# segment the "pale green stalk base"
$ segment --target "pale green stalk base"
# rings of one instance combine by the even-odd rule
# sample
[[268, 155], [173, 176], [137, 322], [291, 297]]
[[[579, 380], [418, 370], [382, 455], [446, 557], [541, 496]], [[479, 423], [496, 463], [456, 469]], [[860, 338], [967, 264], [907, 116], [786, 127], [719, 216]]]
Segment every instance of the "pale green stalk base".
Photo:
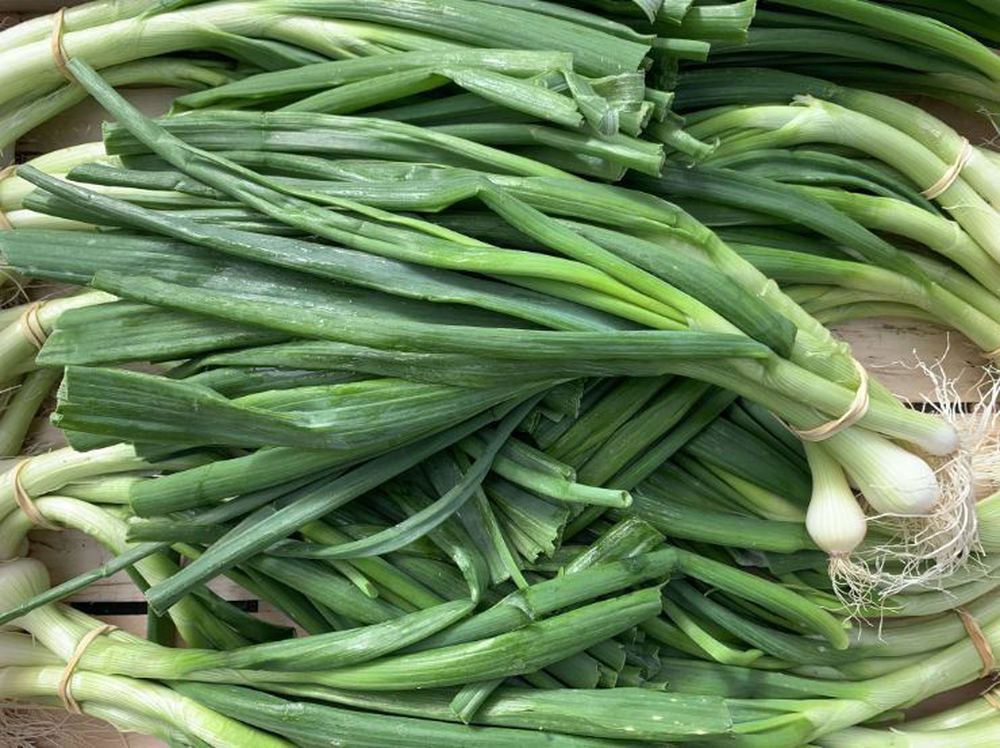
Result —
[[[93, 163], [116, 163], [118, 159], [110, 159], [106, 156], [103, 142], [92, 142], [60, 149], [35, 158], [27, 162], [30, 165], [52, 175], [64, 175], [77, 166]], [[0, 209], [6, 214], [20, 208], [23, 198], [37, 188], [13, 174], [0, 181]]]
[[[963, 147], [963, 137], [952, 128], [923, 109], [890, 96], [857, 89], [838, 89], [830, 99], [845, 107], [882, 121], [920, 142], [932, 151], [946, 164], [955, 163]], [[970, 159], [961, 170], [962, 177], [994, 208], [1000, 210], [1000, 167], [995, 164], [978, 149], [974, 148]]]
[[[57, 490], [67, 483], [98, 475], [149, 468], [151, 464], [138, 457], [132, 445], [119, 444], [108, 447], [81, 453], [67, 448], [32, 457], [20, 472], [20, 482], [29, 495], [37, 497]], [[9, 472], [0, 477], [0, 517], [5, 517], [17, 508], [11, 476]]]
[[[28, 336], [24, 325], [20, 320], [0, 330], [0, 381], [10, 380], [14, 374], [24, 373], [34, 368], [34, 357], [38, 350]], [[115, 297], [103, 292], [88, 291], [71, 296], [57, 298], [48, 300], [37, 309], [36, 320], [45, 335], [50, 334], [60, 315], [67, 310], [113, 301]], [[0, 499], [0, 510], [2, 510], [2, 499]]]
[[896, 199], [822, 188], [802, 187], [807, 191], [837, 208], [867, 228], [894, 233], [921, 243], [962, 267], [987, 289], [1000, 289], [1000, 264], [973, 241], [960, 225], [909, 203]]
[[[763, 148], [823, 142], [856, 148], [892, 166], [910, 178], [917, 187], [925, 189], [937, 183], [950, 166], [921, 143], [877, 119], [812, 97], [803, 97], [797, 103], [803, 106], [763, 106], [731, 111], [692, 125], [688, 132], [701, 139], [722, 138], [722, 142], [710, 159]], [[958, 221], [974, 240], [995, 259], [1000, 261], [1000, 215], [960, 176], [935, 200]]]
[[824, 737], [817, 741], [817, 745], [827, 748], [957, 748], [993, 748], [1000, 743], [1000, 717], [995, 717], [961, 727], [952, 727], [942, 731], [922, 731], [911, 728], [906, 723], [893, 726], [889, 729], [850, 728]]
[[[118, 709], [124, 709], [157, 722], [163, 722], [181, 733], [191, 735], [217, 748], [290, 748], [291, 744], [280, 738], [261, 732], [206, 708], [194, 701], [164, 687], [143, 681], [116, 676], [110, 676], [78, 670], [70, 679], [70, 689], [75, 699], [81, 703], [94, 702]], [[57, 696], [64, 667], [7, 667], [0, 669], [0, 698], [31, 700]]]

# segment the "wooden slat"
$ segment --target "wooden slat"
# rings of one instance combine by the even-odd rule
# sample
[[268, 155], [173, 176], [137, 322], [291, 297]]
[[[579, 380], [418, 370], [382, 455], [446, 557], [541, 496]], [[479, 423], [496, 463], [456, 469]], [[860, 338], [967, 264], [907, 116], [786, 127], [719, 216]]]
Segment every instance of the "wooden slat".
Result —
[[[16, 143], [16, 151], [20, 159], [82, 143], [101, 140], [101, 123], [110, 119], [105, 110], [92, 100], [87, 100], [75, 106], [24, 136]], [[174, 98], [182, 92], [178, 89], [158, 87], [128, 89], [124, 91], [127, 99], [147, 115], [158, 116], [166, 112]]]
[[10, 12], [8, 12], [6, 8], [0, 11], [0, 31], [15, 25], [25, 19], [27, 16], [23, 14]]
[[948, 379], [955, 382], [957, 390], [966, 401], [975, 399], [974, 385], [980, 380], [985, 359], [978, 349], [963, 336], [932, 325], [900, 320], [864, 320], [834, 327], [834, 333], [849, 343], [856, 358], [877, 378], [898, 396], [917, 404], [933, 396], [933, 387], [927, 376], [916, 366], [921, 362], [929, 365], [941, 360], [941, 369]]

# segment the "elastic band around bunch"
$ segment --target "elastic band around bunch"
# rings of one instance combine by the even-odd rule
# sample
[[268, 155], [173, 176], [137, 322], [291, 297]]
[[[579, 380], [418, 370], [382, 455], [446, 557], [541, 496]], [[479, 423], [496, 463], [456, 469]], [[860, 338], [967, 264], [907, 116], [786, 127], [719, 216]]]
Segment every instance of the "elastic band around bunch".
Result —
[[989, 641], [975, 617], [966, 608], [957, 608], [956, 612], [960, 618], [967, 633], [983, 664], [983, 668], [980, 672], [980, 677], [985, 677], [995, 670], [997, 663]]
[[50, 49], [53, 60], [57, 68], [63, 77], [69, 82], [74, 84], [77, 82], [75, 78], [68, 68], [67, 62], [68, 58], [63, 42], [65, 7], [58, 10], [54, 15], [54, 20], [52, 30], [50, 36]]
[[[0, 230], [12, 230], [13, 226], [0, 206]], [[16, 169], [16, 165], [12, 164], [0, 170], [0, 183], [12, 175]]]
[[852, 361], [859, 377], [859, 385], [854, 398], [848, 410], [838, 418], [807, 430], [800, 430], [789, 427], [791, 431], [804, 441], [815, 442], [820, 442], [852, 426], [862, 419], [867, 412], [870, 404], [869, 389], [869, 377], [867, 372], [861, 364], [854, 360]]
[[962, 146], [955, 160], [935, 183], [919, 194], [931, 201], [944, 193], [958, 178], [962, 170], [973, 156], [974, 149], [968, 138], [962, 138]]
[[14, 500], [19, 509], [23, 512], [33, 526], [38, 528], [58, 531], [62, 529], [47, 520], [38, 509], [33, 500], [24, 487], [21, 481], [21, 472], [30, 460], [24, 458], [11, 471]]
[[995, 709], [1000, 710], [1000, 695], [998, 695], [995, 688], [990, 688], [981, 694], [982, 698]]
[[41, 350], [45, 343], [48, 336], [39, 318], [39, 312], [44, 303], [40, 301], [30, 304], [23, 314], [18, 319], [18, 324], [20, 327], [22, 334], [36, 349]]
[[109, 624], [105, 624], [90, 631], [82, 637], [68, 661], [61, 676], [58, 688], [58, 694], [64, 705], [66, 710], [74, 714], [82, 714], [82, 710], [72, 694], [70, 685], [73, 674], [88, 647], [101, 635], [115, 631], [118, 627]]

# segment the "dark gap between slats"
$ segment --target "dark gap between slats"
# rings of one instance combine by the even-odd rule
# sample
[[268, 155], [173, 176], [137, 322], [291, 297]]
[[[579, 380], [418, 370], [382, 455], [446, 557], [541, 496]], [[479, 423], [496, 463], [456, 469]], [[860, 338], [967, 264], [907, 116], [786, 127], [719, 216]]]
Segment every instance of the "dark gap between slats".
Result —
[[[147, 603], [143, 601], [126, 601], [104, 602], [97, 601], [91, 602], [71, 602], [73, 608], [92, 616], [114, 616], [145, 615], [147, 611]], [[236, 600], [229, 603], [246, 612], [255, 613], [259, 612], [259, 600]]]

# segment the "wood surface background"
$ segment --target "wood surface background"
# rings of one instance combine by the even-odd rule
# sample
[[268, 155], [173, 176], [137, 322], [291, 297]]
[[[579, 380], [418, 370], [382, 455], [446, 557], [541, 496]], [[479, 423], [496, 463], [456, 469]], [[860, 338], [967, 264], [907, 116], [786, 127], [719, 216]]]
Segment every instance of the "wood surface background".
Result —
[[[964, 337], [931, 325], [902, 320], [888, 319], [857, 322], [833, 327], [837, 335], [850, 343], [857, 359], [898, 395], [919, 406], [933, 401], [933, 388], [917, 362], [939, 362], [947, 376], [958, 383], [958, 390], [965, 399], [973, 399], [985, 359]], [[19, 162], [61, 147], [99, 139], [104, 111], [92, 101], [84, 102], [25, 136], [17, 143], [15, 157]], [[145, 629], [144, 599], [123, 572], [90, 587], [70, 599], [76, 606], [112, 624], [141, 635]], [[31, 534], [31, 555], [46, 563], [55, 584], [100, 564], [109, 555], [89, 537], [74, 531], [36, 531]], [[77, 2], [50, 0], [0, 0], [0, 29]], [[77, 744], [95, 748], [127, 745], [133, 748], [154, 748], [163, 745], [160, 741], [139, 735], [120, 736], [91, 720], [93, 731]], [[929, 103], [929, 107], [981, 144], [995, 134], [982, 119], [974, 119]], [[149, 114], [164, 112], [174, 92], [163, 89], [132, 89], [127, 92], [130, 99]], [[226, 580], [216, 580], [211, 587], [228, 599], [256, 603], [249, 594]], [[262, 604], [258, 612], [268, 617], [281, 617]], [[0, 748], [11, 746], [0, 733]], [[35, 431], [45, 433], [46, 424], [38, 423]], [[0, 154], [0, 163], [10, 159], [12, 154]], [[38, 743], [60, 748], [68, 743]]]

